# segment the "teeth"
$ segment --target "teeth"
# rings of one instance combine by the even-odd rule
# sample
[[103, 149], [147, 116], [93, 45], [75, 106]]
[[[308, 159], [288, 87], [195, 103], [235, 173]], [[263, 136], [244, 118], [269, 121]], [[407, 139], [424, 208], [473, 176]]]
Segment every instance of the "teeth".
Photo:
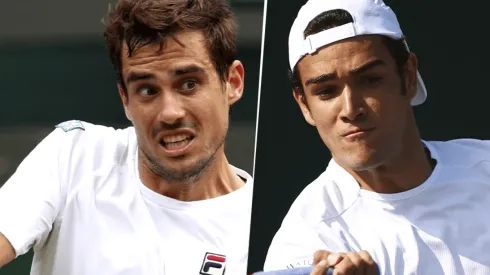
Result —
[[188, 139], [190, 139], [190, 137], [189, 135], [181, 134], [179, 135], [165, 136], [163, 139], [164, 142], [167, 143], [176, 143], [186, 141]]
[[167, 149], [171, 150], [184, 147], [190, 142], [190, 139], [185, 139], [182, 141], [167, 143], [166, 142], [165, 146]]

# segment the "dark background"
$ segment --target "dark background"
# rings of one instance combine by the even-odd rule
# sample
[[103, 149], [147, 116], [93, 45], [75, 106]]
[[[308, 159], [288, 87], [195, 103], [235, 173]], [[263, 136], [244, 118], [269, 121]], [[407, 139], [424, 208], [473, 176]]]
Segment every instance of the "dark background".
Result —
[[[57, 123], [68, 120], [77, 119], [118, 128], [128, 126], [116, 87], [116, 79], [104, 44], [102, 19], [106, 14], [110, 0], [52, 0], [46, 1], [24, 0], [3, 2], [0, 11], [0, 72], [0, 188], [12, 174], [18, 165], [37, 143], [51, 131]], [[245, 90], [242, 99], [232, 107], [232, 117], [226, 147], [227, 156], [232, 164], [252, 173], [253, 167], [261, 49], [263, 0], [230, 0], [239, 25], [238, 42], [239, 58], [245, 65]], [[33, 253], [28, 253], [0, 270], [0, 275], [24, 275], [29, 274]]]
[[[459, 1], [450, 0], [428, 1], [424, 0], [394, 1], [387, 0], [386, 3], [391, 6], [397, 15], [404, 33], [407, 37], [410, 48], [419, 57], [419, 67], [428, 91], [428, 100], [422, 105], [414, 109], [423, 140], [445, 140], [464, 137], [486, 139], [490, 138], [490, 130], [488, 124], [490, 93], [489, 89], [490, 57], [487, 34], [488, 24], [488, 1], [468, 1], [467, 7]], [[277, 0], [268, 0], [265, 31], [264, 54], [255, 168], [255, 185], [249, 260], [249, 273], [262, 269], [266, 254], [271, 241], [293, 201], [306, 186], [324, 171], [330, 159], [329, 152], [322, 142], [315, 129], [307, 124], [293, 98], [287, 74], [288, 66], [288, 47], [287, 43], [290, 27], [300, 8], [306, 1], [302, 0], [289, 1]]]

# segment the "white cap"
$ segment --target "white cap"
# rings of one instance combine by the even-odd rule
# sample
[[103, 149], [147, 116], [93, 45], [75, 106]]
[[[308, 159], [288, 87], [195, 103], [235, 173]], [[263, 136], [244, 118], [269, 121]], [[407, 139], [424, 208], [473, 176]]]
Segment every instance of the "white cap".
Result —
[[[289, 38], [289, 59], [291, 70], [293, 70], [298, 61], [304, 56], [313, 53], [320, 48], [337, 41], [356, 36], [373, 34], [386, 36], [396, 39], [402, 39], [404, 37], [395, 14], [382, 0], [309, 0], [300, 10], [291, 28]], [[353, 18], [353, 22], [319, 32], [304, 38], [304, 32], [309, 23], [317, 16], [324, 12], [339, 9], [345, 10], [350, 13]], [[418, 80], [418, 84], [417, 93], [410, 104], [415, 105], [423, 104], [427, 96], [426, 88], [419, 72], [417, 72]], [[408, 45], [405, 43], [408, 51]]]

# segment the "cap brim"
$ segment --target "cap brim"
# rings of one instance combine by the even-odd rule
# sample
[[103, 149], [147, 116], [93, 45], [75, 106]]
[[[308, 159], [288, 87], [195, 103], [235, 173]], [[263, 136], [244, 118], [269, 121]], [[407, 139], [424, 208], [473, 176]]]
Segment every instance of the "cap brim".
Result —
[[417, 92], [414, 98], [412, 99], [411, 104], [413, 106], [419, 105], [425, 102], [425, 101], [427, 97], [427, 91], [425, 85], [421, 76], [419, 72], [417, 71], [418, 84], [417, 87]]

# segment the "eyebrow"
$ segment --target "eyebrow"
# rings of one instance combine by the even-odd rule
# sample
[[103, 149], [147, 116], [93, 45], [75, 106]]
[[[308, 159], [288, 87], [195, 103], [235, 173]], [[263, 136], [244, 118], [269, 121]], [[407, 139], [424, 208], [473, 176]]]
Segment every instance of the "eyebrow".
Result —
[[[191, 65], [187, 66], [179, 67], [175, 69], [174, 69], [169, 72], [169, 76], [180, 76], [192, 73], [204, 73], [205, 71], [203, 68], [196, 65]], [[143, 80], [148, 80], [155, 79], [157, 78], [156, 74], [149, 72], [135, 72], [133, 71], [128, 73], [126, 80], [128, 84], [138, 81]]]
[[142, 80], [155, 79], [156, 79], [156, 75], [153, 73], [143, 72], [145, 73], [139, 72], [130, 72], [127, 77], [126, 80], [127, 84], [131, 84], [130, 83]]
[[[386, 65], [386, 63], [380, 59], [376, 59], [376, 60], [371, 61], [357, 68], [350, 70], [349, 73], [352, 74], [356, 75], [361, 74], [373, 68], [378, 66], [382, 66]], [[328, 74], [323, 74], [319, 76], [309, 79], [305, 82], [305, 86], [316, 84], [329, 81], [334, 79], [338, 77], [336, 73], [330, 73]]]
[[186, 74], [195, 73], [202, 73], [205, 71], [202, 67], [195, 65], [188, 65], [190, 66], [186, 66], [174, 69], [175, 70], [170, 71], [169, 75], [174, 76], [181, 76]]

